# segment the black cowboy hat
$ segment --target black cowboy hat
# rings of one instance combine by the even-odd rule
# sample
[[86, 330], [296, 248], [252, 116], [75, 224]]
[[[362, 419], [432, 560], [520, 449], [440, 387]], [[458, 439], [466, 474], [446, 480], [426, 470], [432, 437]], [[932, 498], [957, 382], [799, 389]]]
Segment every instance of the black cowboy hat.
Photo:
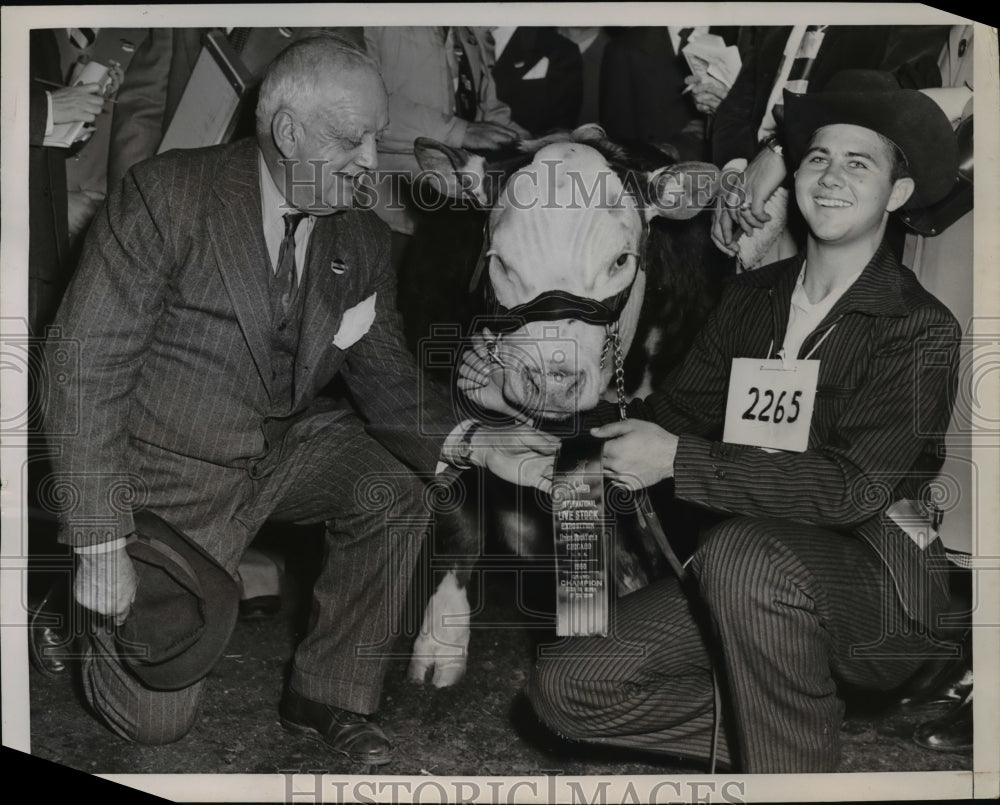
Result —
[[231, 636], [238, 614], [239, 586], [232, 576], [198, 544], [150, 511], [138, 511], [134, 516], [136, 535], [125, 546], [139, 578], [136, 595], [126, 621], [117, 629], [116, 646], [119, 657], [130, 672], [148, 687], [161, 690], [175, 690], [190, 686], [208, 674], [220, 658]]
[[951, 189], [957, 178], [958, 163], [956, 138], [948, 118], [938, 105], [920, 91], [902, 88], [891, 73], [874, 70], [851, 69], [842, 71], [833, 76], [822, 92], [800, 95], [785, 90], [783, 128], [785, 142], [792, 164], [797, 166], [805, 152], [813, 134], [819, 128], [833, 124], [851, 124], [871, 129], [895, 143], [905, 156], [909, 172], [915, 183], [915, 190], [903, 209], [923, 208], [943, 198]]

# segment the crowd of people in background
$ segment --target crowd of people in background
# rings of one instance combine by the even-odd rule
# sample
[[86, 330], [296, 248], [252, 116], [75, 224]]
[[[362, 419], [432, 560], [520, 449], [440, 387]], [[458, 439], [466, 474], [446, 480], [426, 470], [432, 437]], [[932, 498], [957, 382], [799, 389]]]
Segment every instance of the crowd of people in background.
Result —
[[[391, 121], [379, 144], [380, 171], [418, 170], [412, 149], [415, 137], [430, 137], [451, 146], [489, 151], [519, 140], [595, 122], [615, 141], [656, 146], [677, 160], [702, 160], [741, 171], [753, 207], [716, 216], [714, 238], [717, 247], [736, 258], [737, 270], [753, 268], [795, 253], [795, 221], [787, 221], [784, 168], [765, 144], [775, 132], [782, 88], [803, 92], [819, 91], [834, 74], [848, 68], [893, 71], [903, 88], [936, 88], [951, 78], [938, 66], [948, 59], [954, 74], [959, 41], [971, 42], [971, 30], [954, 34], [947, 26], [798, 26], [774, 27], [659, 26], [655, 27], [503, 27], [235, 28], [224, 32], [254, 82], [284, 45], [320, 30], [343, 38], [377, 58], [389, 96]], [[108, 190], [131, 166], [156, 153], [197, 61], [206, 29], [93, 29], [32, 30], [31, 223], [30, 273], [32, 282], [31, 332], [39, 334], [51, 318], [73, 268], [81, 236]], [[394, 232], [394, 259], [398, 266], [418, 219], [411, 203], [379, 210]], [[43, 145], [45, 134], [56, 123], [77, 119], [87, 124], [93, 135], [69, 149]], [[738, 71], [729, 75], [690, 56], [707, 40], [738, 52]], [[89, 61], [114, 63], [121, 76], [112, 88], [95, 84], [68, 86]], [[965, 45], [960, 58], [971, 65], [971, 48]]]

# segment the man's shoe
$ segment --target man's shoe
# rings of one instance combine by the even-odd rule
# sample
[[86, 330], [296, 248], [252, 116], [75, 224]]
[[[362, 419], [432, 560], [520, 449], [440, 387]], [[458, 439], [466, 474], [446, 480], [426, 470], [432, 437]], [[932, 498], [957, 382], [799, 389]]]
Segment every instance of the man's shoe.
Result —
[[920, 724], [915, 731], [913, 739], [918, 745], [931, 750], [946, 752], [968, 752], [973, 749], [972, 694], [970, 689], [966, 698], [940, 718]]
[[910, 691], [899, 703], [900, 708], [905, 711], [917, 712], [931, 708], [949, 707], [960, 704], [972, 690], [972, 656], [971, 629], [962, 641], [959, 656], [930, 662], [909, 684]]
[[33, 667], [47, 677], [54, 678], [63, 675], [68, 669], [68, 656], [71, 652], [71, 639], [65, 624], [69, 616], [61, 601], [63, 597], [54, 584], [38, 604], [30, 608], [29, 621], [29, 656]]
[[380, 728], [362, 715], [310, 700], [288, 687], [280, 706], [281, 723], [287, 730], [323, 740], [330, 748], [356, 762], [371, 765], [384, 765], [392, 760], [392, 746]]

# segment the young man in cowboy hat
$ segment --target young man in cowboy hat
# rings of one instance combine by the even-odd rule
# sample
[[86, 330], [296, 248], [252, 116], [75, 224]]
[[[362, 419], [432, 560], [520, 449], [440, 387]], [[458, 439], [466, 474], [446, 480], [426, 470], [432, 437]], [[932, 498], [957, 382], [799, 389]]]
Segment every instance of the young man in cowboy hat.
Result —
[[672, 479], [675, 496], [726, 517], [704, 533], [689, 567], [698, 588], [692, 600], [673, 577], [617, 601], [614, 638], [578, 637], [546, 650], [529, 685], [529, 695], [541, 719], [564, 737], [705, 759], [714, 751], [713, 665], [724, 697], [718, 759], [746, 772], [809, 772], [837, 770], [844, 689], [888, 690], [907, 681], [929, 657], [947, 650], [936, 630], [948, 596], [940, 572], [945, 556], [922, 501], [938, 469], [956, 381], [959, 327], [947, 309], [925, 291], [883, 242], [888, 214], [908, 204], [929, 204], [947, 192], [956, 174], [955, 144], [948, 120], [933, 102], [917, 91], [904, 91], [885, 73], [852, 70], [815, 95], [785, 95], [785, 146], [796, 166], [795, 195], [810, 232], [804, 254], [735, 278], [685, 360], [659, 393], [629, 405], [629, 419], [592, 430], [604, 443], [604, 468], [612, 478], [637, 489]]

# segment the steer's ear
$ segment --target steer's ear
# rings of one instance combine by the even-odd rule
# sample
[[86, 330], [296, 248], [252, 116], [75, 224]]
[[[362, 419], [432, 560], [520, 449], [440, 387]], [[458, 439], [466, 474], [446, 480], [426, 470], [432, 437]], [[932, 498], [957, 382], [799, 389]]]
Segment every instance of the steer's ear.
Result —
[[482, 207], [490, 206], [486, 184], [486, 169], [484, 157], [461, 149], [452, 147], [429, 138], [420, 137], [414, 141], [414, 152], [421, 171], [416, 179], [432, 187], [439, 193], [452, 199], [468, 199]]
[[686, 220], [711, 207], [719, 190], [720, 172], [716, 166], [702, 162], [686, 162], [661, 168], [648, 174], [646, 178], [647, 201], [646, 212], [647, 220], [657, 216], [677, 220]]

